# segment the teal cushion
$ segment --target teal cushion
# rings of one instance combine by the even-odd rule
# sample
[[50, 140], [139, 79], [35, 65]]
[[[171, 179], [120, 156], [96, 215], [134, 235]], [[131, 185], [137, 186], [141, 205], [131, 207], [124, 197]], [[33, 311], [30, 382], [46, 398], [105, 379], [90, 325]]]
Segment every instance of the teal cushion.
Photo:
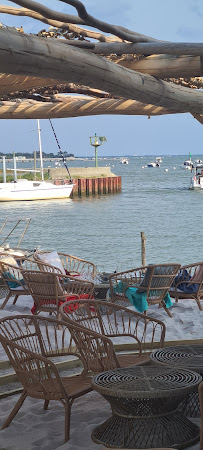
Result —
[[[18, 288], [20, 285], [17, 279], [13, 275], [8, 272], [4, 272], [4, 276], [8, 279], [6, 280], [7, 282], [9, 287], [12, 289]], [[21, 284], [23, 284], [24, 286], [25, 283], [23, 279], [22, 279], [20, 280], [19, 280]], [[10, 279], [12, 280], [12, 281], [7, 280]]]

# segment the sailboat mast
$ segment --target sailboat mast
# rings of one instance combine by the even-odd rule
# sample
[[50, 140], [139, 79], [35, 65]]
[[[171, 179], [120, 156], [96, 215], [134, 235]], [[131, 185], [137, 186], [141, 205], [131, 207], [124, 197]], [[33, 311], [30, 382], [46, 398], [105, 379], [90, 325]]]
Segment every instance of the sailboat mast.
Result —
[[42, 152], [41, 141], [41, 132], [39, 119], [37, 119], [38, 131], [39, 148], [40, 156], [40, 163], [41, 173], [41, 177], [42, 181], [44, 181], [44, 177], [43, 164]]

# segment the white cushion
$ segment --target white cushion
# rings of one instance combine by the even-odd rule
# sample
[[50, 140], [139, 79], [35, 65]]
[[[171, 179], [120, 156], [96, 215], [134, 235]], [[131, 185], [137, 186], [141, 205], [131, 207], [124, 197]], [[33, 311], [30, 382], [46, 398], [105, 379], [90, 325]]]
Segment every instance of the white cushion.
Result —
[[39, 253], [35, 254], [38, 259], [46, 264], [53, 266], [59, 269], [64, 276], [66, 273], [57, 251], [52, 251], [54, 252], [44, 253]]
[[2, 258], [0, 254], [0, 262], [5, 262], [3, 263], [15, 266], [18, 266], [17, 262], [13, 256], [9, 255], [8, 256], [4, 255], [3, 254]]

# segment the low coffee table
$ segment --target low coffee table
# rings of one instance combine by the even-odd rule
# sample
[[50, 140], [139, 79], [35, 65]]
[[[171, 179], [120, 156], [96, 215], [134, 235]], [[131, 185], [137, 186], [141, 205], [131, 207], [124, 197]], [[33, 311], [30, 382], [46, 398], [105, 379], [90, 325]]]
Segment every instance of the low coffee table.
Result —
[[109, 283], [94, 283], [94, 292], [93, 292], [95, 300], [96, 299], [106, 299], [107, 291], [108, 291], [110, 286]]
[[[183, 368], [193, 370], [203, 376], [203, 345], [194, 344], [196, 345], [187, 345], [167, 347], [156, 350], [151, 353], [150, 357], [151, 361], [155, 363], [163, 366], [167, 366], [171, 367], [175, 369]], [[196, 388], [196, 392], [189, 394], [188, 398], [181, 407], [183, 410], [185, 415], [192, 417], [200, 417], [200, 408], [199, 403], [198, 392]]]
[[199, 428], [187, 418], [178, 410], [178, 406], [190, 392], [193, 392], [201, 381], [202, 377], [197, 373], [183, 369], [178, 370], [165, 367], [161, 367], [153, 365], [147, 365], [114, 370], [105, 372], [93, 377], [92, 382], [93, 388], [101, 394], [110, 404], [113, 412], [111, 417], [93, 431], [92, 435], [92, 439], [97, 443], [111, 447], [128, 448], [126, 449], [139, 448], [172, 447], [177, 449], [184, 448], [198, 441], [199, 437]]

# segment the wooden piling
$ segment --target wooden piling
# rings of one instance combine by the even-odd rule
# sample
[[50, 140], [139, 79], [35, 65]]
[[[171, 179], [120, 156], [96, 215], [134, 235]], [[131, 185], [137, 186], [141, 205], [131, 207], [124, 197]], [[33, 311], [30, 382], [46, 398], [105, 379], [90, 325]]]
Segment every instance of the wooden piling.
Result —
[[[110, 194], [114, 193], [121, 192], [121, 176], [115, 177], [86, 178], [80, 178], [72, 180], [73, 184], [73, 189], [70, 197], [73, 198], [77, 196], [90, 195], [97, 195]], [[56, 185], [67, 184], [69, 180], [65, 179], [56, 179], [52, 182]]]
[[144, 232], [141, 232], [141, 254], [142, 266], [146, 266], [146, 238]]

